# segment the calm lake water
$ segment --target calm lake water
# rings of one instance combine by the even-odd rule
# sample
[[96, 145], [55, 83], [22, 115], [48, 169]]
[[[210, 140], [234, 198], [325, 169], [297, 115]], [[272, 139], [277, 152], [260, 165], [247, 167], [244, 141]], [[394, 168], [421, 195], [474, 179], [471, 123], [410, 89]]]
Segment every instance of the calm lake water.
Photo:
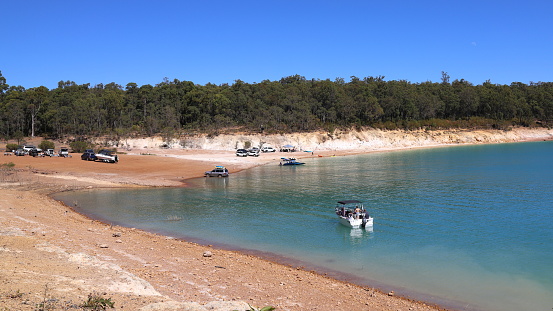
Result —
[[[462, 310], [553, 310], [553, 141], [509, 144], [465, 146], [368, 154], [355, 156], [306, 159], [306, 165], [297, 167], [281, 167], [274, 163], [233, 174], [228, 178], [202, 178], [189, 181], [190, 187], [177, 189], [95, 190], [60, 194], [55, 197], [72, 205], [77, 202], [82, 213], [114, 223], [234, 249], [264, 252], [283, 258], [302, 261], [301, 265], [339, 277], [345, 277], [356, 282]], [[336, 201], [344, 199], [360, 199], [374, 218], [373, 230], [349, 229], [339, 224], [333, 212]], [[173, 217], [182, 217], [181, 221], [168, 221]]]

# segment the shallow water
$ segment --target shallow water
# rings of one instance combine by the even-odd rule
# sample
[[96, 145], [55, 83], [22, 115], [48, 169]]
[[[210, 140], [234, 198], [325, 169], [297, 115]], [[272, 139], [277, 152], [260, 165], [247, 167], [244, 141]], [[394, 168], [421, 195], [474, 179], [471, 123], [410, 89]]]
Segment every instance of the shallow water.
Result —
[[[110, 222], [239, 249], [267, 252], [302, 261], [323, 271], [338, 271], [355, 275], [357, 282], [394, 290], [399, 293], [465, 310], [551, 310], [553, 306], [553, 240], [552, 215], [553, 166], [551, 162], [553, 142], [526, 143], [454, 147], [337, 157], [306, 159], [306, 166], [280, 167], [276, 163], [233, 174], [228, 178], [203, 178], [190, 181], [191, 187], [174, 189], [95, 190], [61, 194], [56, 198], [72, 203], [77, 202], [84, 213]], [[375, 219], [372, 230], [352, 229], [339, 225], [333, 213], [335, 202], [344, 199], [360, 199]], [[168, 221], [174, 218], [183, 218], [179, 221]]]

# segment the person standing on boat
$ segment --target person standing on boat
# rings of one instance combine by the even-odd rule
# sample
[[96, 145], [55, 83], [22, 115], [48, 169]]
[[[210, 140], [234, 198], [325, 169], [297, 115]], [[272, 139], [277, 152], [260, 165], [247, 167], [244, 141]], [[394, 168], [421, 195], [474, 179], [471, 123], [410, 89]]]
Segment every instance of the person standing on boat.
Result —
[[355, 218], [358, 219], [359, 219], [360, 213], [361, 213], [361, 209], [357, 206], [356, 206], [354, 211], [355, 213]]

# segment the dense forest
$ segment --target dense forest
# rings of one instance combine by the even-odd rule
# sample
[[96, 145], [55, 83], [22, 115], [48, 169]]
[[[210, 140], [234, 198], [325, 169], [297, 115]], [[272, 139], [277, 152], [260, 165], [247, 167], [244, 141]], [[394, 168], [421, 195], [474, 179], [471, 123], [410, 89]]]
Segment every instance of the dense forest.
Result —
[[391, 129], [430, 129], [458, 127], [467, 128], [483, 127], [506, 128], [513, 125], [529, 126], [553, 124], [553, 82], [525, 83], [515, 82], [510, 85], [493, 84], [488, 81], [478, 86], [462, 79], [451, 82], [448, 73], [442, 72], [441, 82], [412, 83], [404, 80], [385, 81], [383, 76], [362, 78], [352, 77], [348, 83], [342, 78], [331, 80], [308, 79], [299, 75], [285, 77], [277, 81], [265, 81], [249, 84], [237, 79], [232, 85], [199, 85], [192, 82], [166, 79], [155, 86], [129, 83], [124, 87], [114, 83], [93, 85], [85, 84], [79, 85], [71, 81], [60, 81], [57, 88], [51, 90], [43, 86], [26, 89], [20, 86], [10, 86], [0, 72], [0, 138], [7, 139], [26, 136], [41, 136], [53, 138], [72, 136], [82, 137], [107, 135], [120, 137], [140, 135], [178, 135], [201, 132], [214, 135], [231, 131], [278, 133], [315, 131], [320, 130], [331, 131], [337, 128], [367, 127]]

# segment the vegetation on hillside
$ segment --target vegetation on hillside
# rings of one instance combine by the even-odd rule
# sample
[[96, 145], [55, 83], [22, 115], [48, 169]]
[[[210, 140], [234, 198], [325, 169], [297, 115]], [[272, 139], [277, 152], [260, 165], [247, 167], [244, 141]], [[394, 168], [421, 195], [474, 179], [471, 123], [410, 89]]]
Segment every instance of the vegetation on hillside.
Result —
[[392, 129], [429, 129], [458, 127], [467, 128], [506, 128], [512, 125], [532, 126], [537, 124], [549, 127], [553, 119], [553, 82], [543, 82], [526, 84], [518, 82], [507, 85], [492, 84], [488, 81], [478, 86], [462, 79], [451, 82], [447, 73], [443, 72], [441, 82], [412, 83], [404, 80], [385, 81], [383, 76], [362, 78], [352, 77], [348, 83], [340, 77], [334, 80], [309, 80], [299, 75], [285, 77], [277, 81], [265, 81], [251, 84], [236, 80], [232, 85], [196, 84], [190, 81], [166, 80], [154, 86], [129, 83], [124, 87], [114, 83], [93, 85], [85, 84], [79, 85], [71, 81], [60, 81], [57, 88], [51, 90], [43, 86], [26, 89], [20, 86], [10, 86], [0, 72], [0, 137], [11, 138], [38, 136], [57, 138], [69, 136], [103, 136], [126, 137], [136, 135], [160, 135], [170, 137], [195, 132], [214, 134], [233, 130], [270, 133], [307, 132], [317, 130], [331, 131], [336, 128], [369, 127]]

